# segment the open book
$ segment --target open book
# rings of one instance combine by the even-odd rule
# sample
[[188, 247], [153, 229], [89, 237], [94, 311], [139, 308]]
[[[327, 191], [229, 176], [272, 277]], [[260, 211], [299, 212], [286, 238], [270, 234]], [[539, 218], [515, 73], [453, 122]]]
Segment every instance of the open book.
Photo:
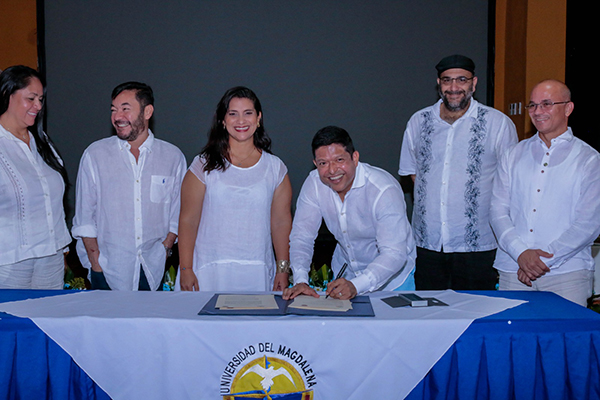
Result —
[[323, 316], [375, 316], [368, 296], [358, 296], [350, 300], [327, 299], [323, 296], [316, 298], [309, 296], [299, 296], [294, 299], [284, 301], [281, 295], [269, 294], [215, 294], [207, 303], [198, 314], [203, 315], [284, 315], [289, 314]]

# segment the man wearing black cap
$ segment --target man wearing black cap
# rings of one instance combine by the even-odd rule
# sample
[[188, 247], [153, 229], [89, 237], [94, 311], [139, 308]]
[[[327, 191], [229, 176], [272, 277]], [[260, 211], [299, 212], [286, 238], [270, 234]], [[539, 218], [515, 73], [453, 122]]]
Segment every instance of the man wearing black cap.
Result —
[[460, 55], [451, 55], [443, 59], [437, 64], [439, 101], [415, 113], [408, 122], [404, 135], [400, 159], [399, 175], [411, 175], [414, 182], [414, 202], [412, 223], [417, 249], [415, 283], [418, 290], [470, 289], [475, 290], [494, 290], [497, 280], [497, 273], [493, 267], [497, 244], [489, 223], [489, 210], [492, 182], [498, 158], [518, 141], [515, 126], [507, 116], [496, 110], [479, 103], [472, 97], [476, 87], [475, 64], [470, 58]]

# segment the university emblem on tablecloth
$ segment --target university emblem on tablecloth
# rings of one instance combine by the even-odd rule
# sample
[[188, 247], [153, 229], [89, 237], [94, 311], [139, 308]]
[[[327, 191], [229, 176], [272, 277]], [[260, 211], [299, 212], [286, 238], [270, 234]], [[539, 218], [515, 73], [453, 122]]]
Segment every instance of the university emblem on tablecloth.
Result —
[[261, 399], [284, 400], [313, 400], [313, 395], [312, 387], [317, 384], [316, 378], [308, 361], [299, 353], [281, 344], [277, 348], [271, 343], [261, 343], [248, 346], [234, 355], [225, 368], [221, 377], [220, 392], [224, 400]]

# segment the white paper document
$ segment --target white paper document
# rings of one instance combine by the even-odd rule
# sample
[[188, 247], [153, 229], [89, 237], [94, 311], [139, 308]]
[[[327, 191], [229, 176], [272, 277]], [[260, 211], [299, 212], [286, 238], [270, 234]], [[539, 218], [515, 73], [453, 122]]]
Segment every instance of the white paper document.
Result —
[[215, 308], [221, 309], [242, 310], [254, 310], [279, 309], [273, 294], [261, 295], [250, 295], [228, 294], [222, 294], [218, 296]]
[[312, 310], [345, 312], [353, 308], [350, 300], [343, 300], [328, 298], [325, 296], [321, 296], [318, 298], [311, 296], [301, 295], [295, 298], [294, 298], [288, 307], [294, 308]]

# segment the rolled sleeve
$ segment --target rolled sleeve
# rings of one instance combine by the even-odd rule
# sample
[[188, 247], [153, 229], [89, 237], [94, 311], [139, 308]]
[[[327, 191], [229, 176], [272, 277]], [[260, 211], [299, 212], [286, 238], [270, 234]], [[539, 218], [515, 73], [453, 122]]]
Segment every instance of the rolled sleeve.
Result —
[[76, 185], [76, 201], [75, 214], [71, 231], [72, 235], [75, 239], [79, 239], [83, 237], [97, 237], [97, 226], [95, 218], [96, 212], [97, 196], [95, 187], [96, 183], [95, 175], [93, 172], [93, 165], [87, 152], [85, 152], [80, 163]]

